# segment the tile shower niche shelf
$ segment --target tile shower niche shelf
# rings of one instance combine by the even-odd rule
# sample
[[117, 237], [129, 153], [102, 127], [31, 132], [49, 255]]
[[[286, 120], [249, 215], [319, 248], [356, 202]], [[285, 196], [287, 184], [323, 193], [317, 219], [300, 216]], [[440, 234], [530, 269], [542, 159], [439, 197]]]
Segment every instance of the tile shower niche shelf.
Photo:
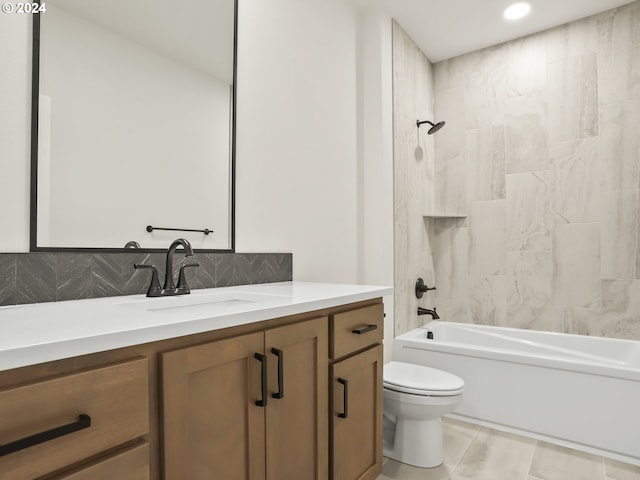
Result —
[[467, 218], [467, 214], [455, 213], [425, 213], [422, 217], [429, 218]]

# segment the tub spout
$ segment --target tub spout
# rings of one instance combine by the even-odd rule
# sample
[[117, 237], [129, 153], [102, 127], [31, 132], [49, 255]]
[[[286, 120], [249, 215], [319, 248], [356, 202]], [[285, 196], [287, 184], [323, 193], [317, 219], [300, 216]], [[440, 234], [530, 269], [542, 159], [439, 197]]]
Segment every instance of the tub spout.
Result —
[[432, 310], [420, 307], [418, 307], [417, 314], [420, 315], [431, 315], [432, 319], [436, 320], [440, 318], [436, 311], [436, 310], [435, 306]]

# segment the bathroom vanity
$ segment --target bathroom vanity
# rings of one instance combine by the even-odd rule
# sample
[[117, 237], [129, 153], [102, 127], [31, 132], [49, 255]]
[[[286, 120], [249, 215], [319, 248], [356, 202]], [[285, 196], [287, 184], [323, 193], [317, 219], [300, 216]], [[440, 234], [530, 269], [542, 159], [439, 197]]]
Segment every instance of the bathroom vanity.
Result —
[[383, 295], [391, 293], [391, 288], [290, 282], [200, 290], [183, 297], [149, 299], [141, 295], [0, 308], [0, 471], [3, 479], [177, 479], [333, 479], [337, 480], [376, 479], [382, 464], [382, 373]]

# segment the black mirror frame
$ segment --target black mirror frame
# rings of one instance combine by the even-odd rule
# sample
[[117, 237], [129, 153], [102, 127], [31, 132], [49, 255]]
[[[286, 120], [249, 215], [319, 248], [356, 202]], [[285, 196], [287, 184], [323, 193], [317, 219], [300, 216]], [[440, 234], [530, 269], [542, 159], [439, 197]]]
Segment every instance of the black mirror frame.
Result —
[[[65, 252], [69, 253], [78, 252], [90, 253], [95, 252], [128, 253], [143, 253], [162, 252], [166, 249], [158, 248], [117, 248], [41, 247], [37, 245], [38, 165], [38, 144], [40, 49], [40, 14], [33, 14], [32, 57], [31, 125], [30, 166], [30, 252]], [[230, 249], [193, 249], [197, 252], [210, 253], [235, 253], [235, 206], [236, 184], [236, 137], [237, 111], [236, 107], [237, 97], [237, 49], [238, 27], [238, 0], [234, 0], [234, 24], [233, 57], [232, 115], [231, 156], [230, 174], [231, 178], [230, 199]]]

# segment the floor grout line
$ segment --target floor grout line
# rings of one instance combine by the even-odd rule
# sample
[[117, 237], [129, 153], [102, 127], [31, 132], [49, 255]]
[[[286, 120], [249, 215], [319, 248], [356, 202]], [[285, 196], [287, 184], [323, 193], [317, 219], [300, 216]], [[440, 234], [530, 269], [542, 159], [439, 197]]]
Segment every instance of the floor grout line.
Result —
[[452, 469], [449, 476], [449, 480], [451, 480], [458, 467], [473, 444], [475, 442], [482, 427], [478, 424], [475, 433], [473, 437], [460, 457], [460, 458], [456, 464]]
[[538, 478], [533, 476], [531, 474], [531, 469], [533, 465], [533, 460], [535, 457], [536, 451], [538, 448], [540, 442], [539, 440], [535, 440], [534, 449], [533, 447], [531, 457], [530, 459], [528, 468], [526, 473], [527, 477], [531, 477], [534, 479]]

